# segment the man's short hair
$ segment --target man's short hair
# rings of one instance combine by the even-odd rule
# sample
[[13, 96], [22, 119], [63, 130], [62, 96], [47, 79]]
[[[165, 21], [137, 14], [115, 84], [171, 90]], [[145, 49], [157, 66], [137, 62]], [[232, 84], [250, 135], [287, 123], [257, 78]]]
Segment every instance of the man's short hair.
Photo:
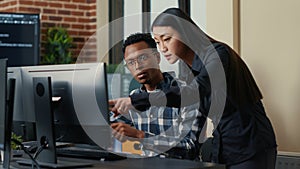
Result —
[[155, 48], [153, 49], [157, 50], [156, 43], [154, 39], [152, 37], [150, 33], [134, 33], [136, 34], [132, 34], [124, 41], [122, 49], [123, 53], [125, 53], [125, 51], [126, 47], [132, 44], [133, 44], [143, 41], [147, 43], [150, 49], [151, 48]]

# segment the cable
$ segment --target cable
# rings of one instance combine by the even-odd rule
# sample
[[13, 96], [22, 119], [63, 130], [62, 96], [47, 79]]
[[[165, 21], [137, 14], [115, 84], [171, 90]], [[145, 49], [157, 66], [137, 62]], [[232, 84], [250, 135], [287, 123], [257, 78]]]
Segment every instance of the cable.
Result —
[[33, 163], [32, 166], [33, 169], [35, 164], [36, 168], [37, 166], [37, 169], [40, 169], [40, 165], [38, 163], [35, 159], [34, 157], [33, 159], [33, 157], [28, 150], [21, 142], [17, 140], [12, 138], [11, 141], [15, 142], [17, 145], [21, 146], [21, 149], [29, 156]]
[[34, 153], [33, 157], [35, 160], [42, 151], [43, 151], [44, 147], [43, 146], [39, 146], [35, 153]]
[[[39, 146], [33, 156], [33, 159], [36, 160], [36, 159], [41, 152], [43, 151], [44, 147], [45, 146]], [[34, 166], [32, 163], [32, 168], [34, 168]]]

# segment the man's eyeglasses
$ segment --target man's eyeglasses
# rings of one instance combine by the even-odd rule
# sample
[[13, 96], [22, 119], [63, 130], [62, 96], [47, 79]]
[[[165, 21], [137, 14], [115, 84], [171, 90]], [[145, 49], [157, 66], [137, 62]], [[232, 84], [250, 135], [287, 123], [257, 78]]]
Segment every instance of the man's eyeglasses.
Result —
[[[127, 66], [129, 68], [133, 68], [135, 65], [137, 61], [139, 65], [140, 64], [141, 64], [145, 62], [150, 56], [150, 54], [143, 54], [139, 56], [135, 59], [130, 59], [126, 61], [125, 62], [125, 66]], [[153, 51], [151, 54], [154, 53]]]

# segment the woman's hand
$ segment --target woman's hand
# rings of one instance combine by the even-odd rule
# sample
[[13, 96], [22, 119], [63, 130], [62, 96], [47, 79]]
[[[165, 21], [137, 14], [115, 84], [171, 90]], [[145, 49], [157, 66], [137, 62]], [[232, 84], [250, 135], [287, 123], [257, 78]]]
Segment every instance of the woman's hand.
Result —
[[131, 103], [131, 99], [128, 97], [123, 97], [125, 98], [120, 98], [112, 100], [109, 100], [109, 104], [110, 110], [111, 111], [115, 113], [115, 115], [122, 114], [126, 114], [130, 111], [128, 110], [133, 108], [133, 107]]

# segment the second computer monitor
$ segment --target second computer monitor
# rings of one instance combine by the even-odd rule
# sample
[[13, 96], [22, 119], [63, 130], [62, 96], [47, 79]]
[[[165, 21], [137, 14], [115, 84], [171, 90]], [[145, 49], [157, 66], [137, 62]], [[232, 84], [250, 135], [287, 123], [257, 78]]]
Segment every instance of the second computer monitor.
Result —
[[5, 168], [9, 168], [11, 152], [11, 130], [12, 126], [13, 110], [13, 105], [15, 86], [15, 79], [9, 79], [7, 82], [7, 59], [0, 59], [0, 148], [1, 154], [1, 158], [4, 161], [0, 160], [1, 167]]
[[52, 83], [52, 89], [54, 117], [54, 121], [56, 129], [56, 140], [62, 142], [66, 142], [90, 144], [97, 144], [103, 148], [110, 146], [111, 140], [109, 121], [108, 105], [107, 84], [105, 63], [90, 63], [88, 64], [76, 64], [60, 65], [38, 66], [22, 67], [22, 83], [25, 90], [22, 95], [26, 98], [23, 105], [23, 111], [28, 112], [34, 112], [33, 91], [33, 77], [51, 77]]
[[5, 142], [5, 127], [6, 109], [6, 99], [7, 85], [6, 81], [7, 77], [6, 74], [7, 66], [6, 68], [7, 60], [5, 59], [0, 59], [0, 151], [3, 150], [4, 152]]

